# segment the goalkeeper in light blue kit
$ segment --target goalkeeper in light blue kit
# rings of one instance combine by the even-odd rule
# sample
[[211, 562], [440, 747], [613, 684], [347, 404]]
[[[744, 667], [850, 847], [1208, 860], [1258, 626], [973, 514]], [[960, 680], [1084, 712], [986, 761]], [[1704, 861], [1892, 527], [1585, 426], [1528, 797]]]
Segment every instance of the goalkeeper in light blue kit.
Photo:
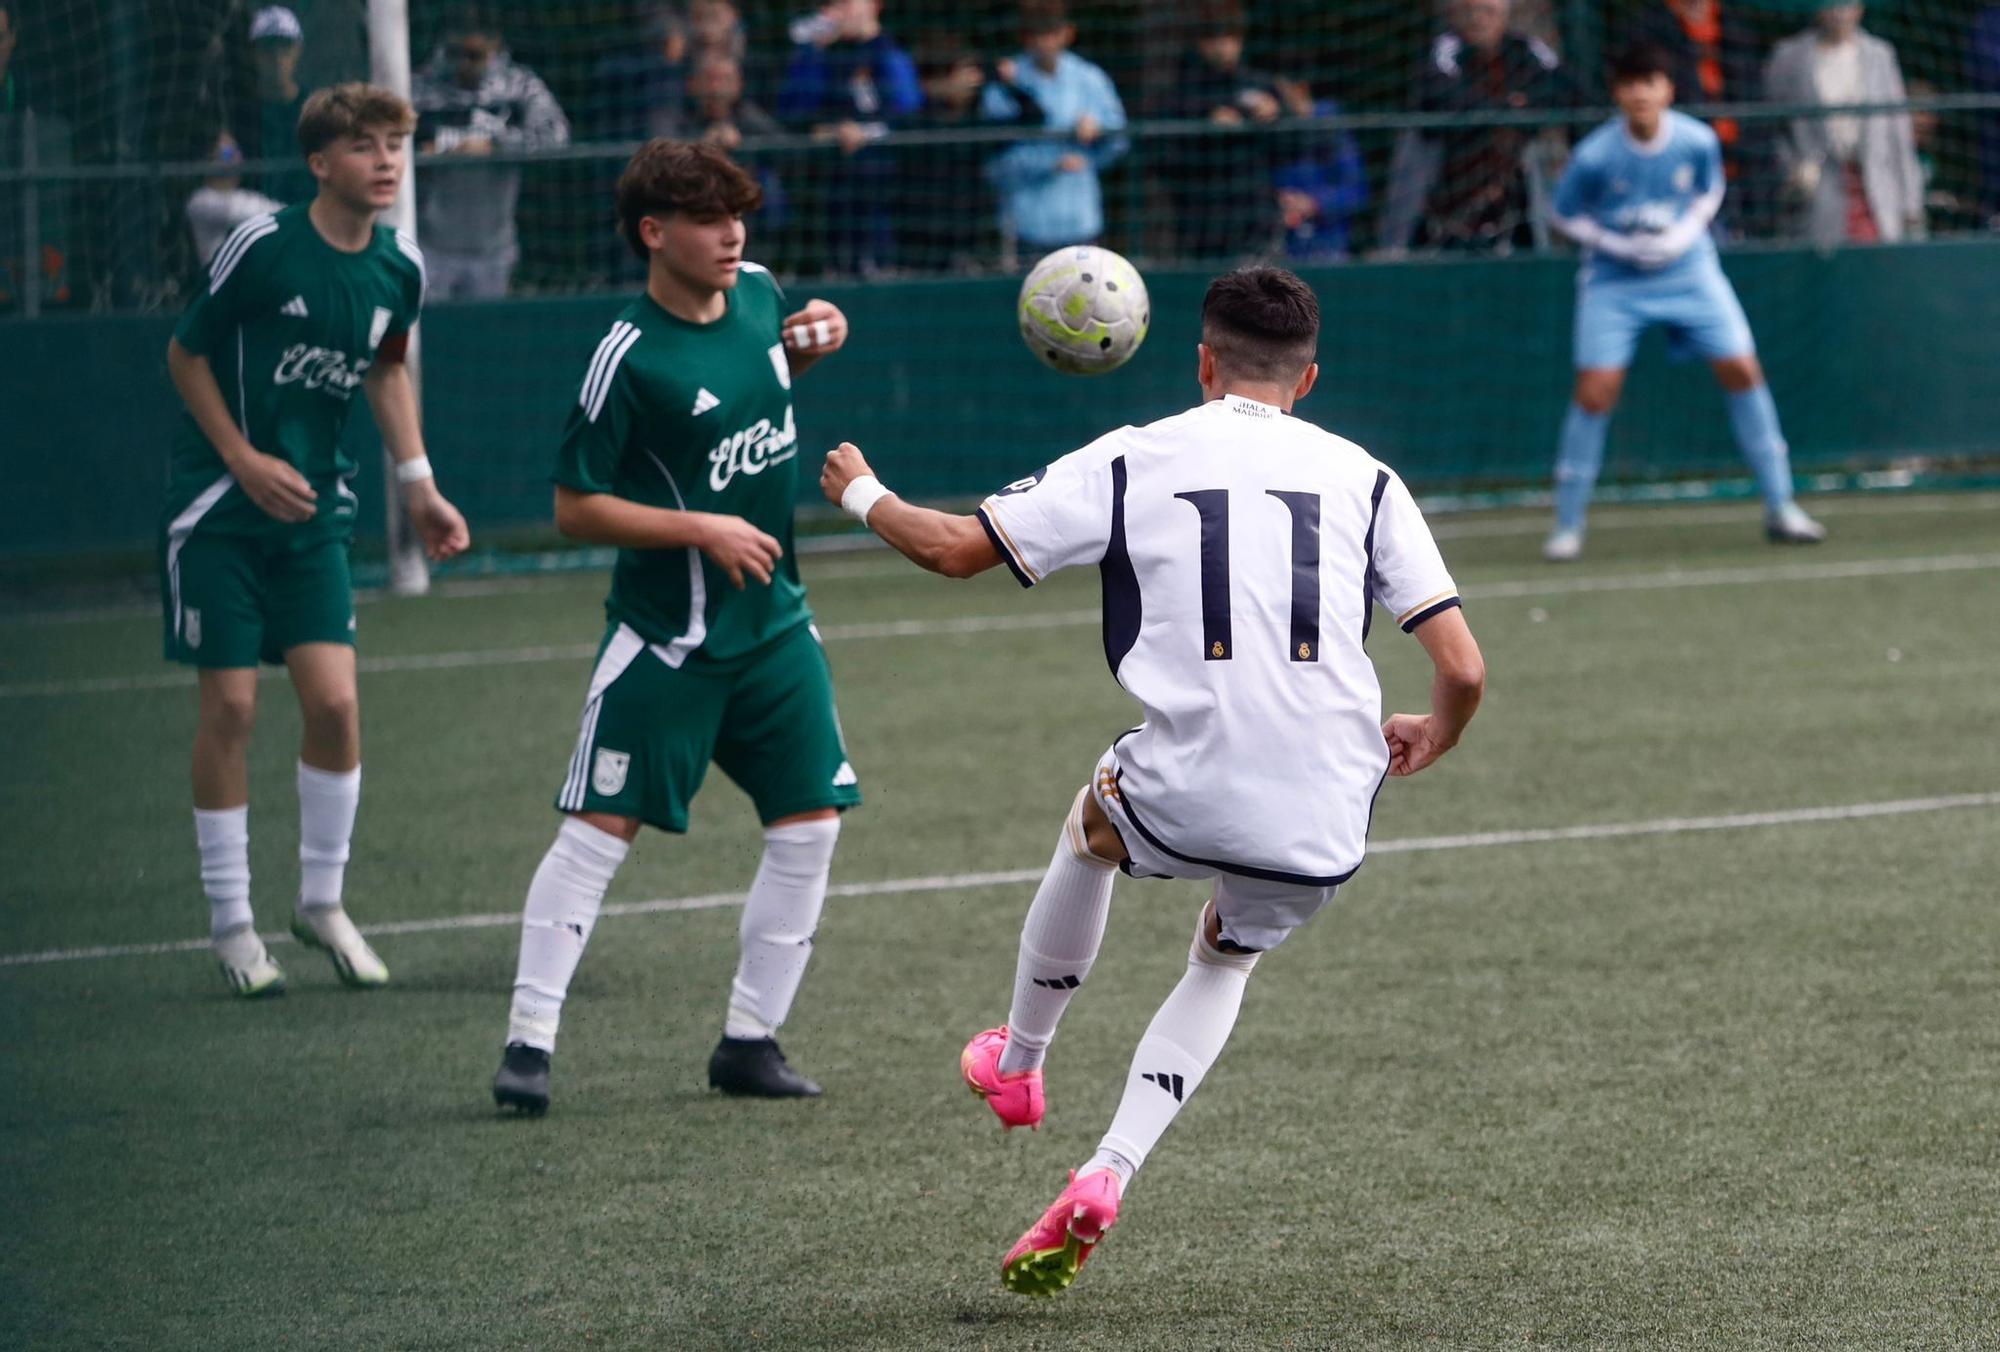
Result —
[[1601, 466], [1607, 429], [1638, 341], [1648, 326], [1666, 327], [1674, 356], [1698, 355], [1709, 362], [1725, 392], [1734, 435], [1761, 488], [1767, 536], [1775, 543], [1816, 544], [1826, 532], [1794, 502], [1788, 451], [1742, 307], [1720, 266], [1710, 229], [1727, 187], [1718, 137], [1706, 124], [1670, 109], [1674, 94], [1669, 55], [1657, 46], [1640, 43], [1614, 62], [1612, 89], [1622, 116], [1597, 129], [1579, 145], [1555, 192], [1556, 226], [1585, 249], [1575, 323], [1576, 390], [1562, 430], [1555, 472], [1556, 525], [1543, 550], [1550, 562], [1571, 561], [1581, 555], [1587, 507]]

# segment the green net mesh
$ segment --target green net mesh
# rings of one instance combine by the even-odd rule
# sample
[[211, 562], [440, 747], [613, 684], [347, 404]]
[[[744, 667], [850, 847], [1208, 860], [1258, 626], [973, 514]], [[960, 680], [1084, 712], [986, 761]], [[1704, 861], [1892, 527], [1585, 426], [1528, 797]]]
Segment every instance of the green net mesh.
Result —
[[[750, 249], [795, 291], [835, 297], [857, 321], [838, 400], [801, 394], [807, 437], [871, 436], [924, 492], [974, 493], [1103, 429], [1185, 403], [1200, 279], [1236, 259], [1273, 258], [1308, 271], [1328, 305], [1327, 384], [1315, 415], [1407, 464], [1411, 479], [1439, 490], [1540, 482], [1565, 393], [1573, 249], [1550, 227], [1550, 195], [1571, 144], [1606, 114], [1608, 56], [1638, 37], [1672, 53], [1680, 104], [1713, 120], [1725, 141], [1731, 192], [1719, 226], [1803, 466], [1860, 467], [1984, 454], [1991, 413], [1992, 224], [2000, 213], [2000, 7], [1969, 0], [1896, 0], [1859, 11], [1868, 58], [1852, 70], [1805, 50], [1860, 10], [1796, 0], [1703, 4], [1645, 0], [1357, 0], [985, 2], [514, 3], [472, 8], [417, 2], [408, 19], [419, 121], [419, 236], [432, 263], [425, 403], [436, 454], [473, 508], [502, 521], [539, 519], [550, 441], [598, 334], [642, 272], [614, 234], [610, 189], [630, 150], [650, 135], [709, 138], [729, 148], [765, 187]], [[231, 221], [311, 193], [289, 132], [306, 91], [368, 74], [367, 6], [359, 0], [301, 0], [280, 10], [232, 0], [8, 0], [0, 93], [0, 324], [8, 345], [48, 364], [47, 399], [26, 428], [145, 485], [173, 411], [155, 349]], [[1066, 381], [1038, 369], [1013, 338], [1012, 285], [1042, 251], [1086, 238], [1121, 251], [1147, 273], [1158, 298], [1155, 336], [1129, 369], [1101, 382]], [[1735, 460], [1696, 372], [1674, 371], [1634, 394], [1621, 417], [1608, 476], [1643, 482], [1728, 470]], [[46, 502], [9, 542], [54, 547], [144, 538], [147, 512], [72, 508], [53, 469]], [[94, 396], [109, 380], [130, 393], [114, 422]], [[88, 316], [139, 328], [65, 329], [52, 321]]]

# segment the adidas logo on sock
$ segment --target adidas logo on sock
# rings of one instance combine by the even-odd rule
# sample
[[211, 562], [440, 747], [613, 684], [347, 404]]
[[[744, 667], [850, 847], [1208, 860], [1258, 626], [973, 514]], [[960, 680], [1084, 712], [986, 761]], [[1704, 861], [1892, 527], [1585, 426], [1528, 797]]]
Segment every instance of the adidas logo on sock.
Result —
[[691, 416], [698, 416], [718, 406], [722, 401], [704, 387], [699, 389], [691, 410]]
[[1184, 1100], [1184, 1077], [1176, 1073], [1142, 1073], [1141, 1078], [1156, 1085], [1169, 1093], [1179, 1102]]
[[281, 314], [289, 316], [303, 318], [308, 317], [308, 310], [302, 295], [295, 295], [292, 299], [283, 305], [280, 310]]
[[1032, 983], [1043, 988], [1073, 990], [1080, 985], [1080, 978], [1074, 975], [1067, 975], [1056, 978], [1032, 978]]

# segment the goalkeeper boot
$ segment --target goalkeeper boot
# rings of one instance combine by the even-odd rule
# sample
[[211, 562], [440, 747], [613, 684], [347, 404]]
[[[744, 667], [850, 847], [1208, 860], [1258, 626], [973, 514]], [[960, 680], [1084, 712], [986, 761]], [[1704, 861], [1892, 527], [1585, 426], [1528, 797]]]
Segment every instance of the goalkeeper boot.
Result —
[[984, 1100], [1008, 1132], [1021, 1125], [1037, 1130], [1045, 1111], [1043, 1076], [1040, 1068], [1003, 1075], [998, 1068], [1008, 1037], [1008, 1029], [1003, 1026], [978, 1033], [964, 1048], [961, 1055], [961, 1073], [972, 1093]]
[[505, 1048], [501, 1065], [493, 1081], [492, 1092], [497, 1107], [515, 1109], [521, 1116], [540, 1116], [546, 1112], [550, 1099], [549, 1083], [551, 1058], [549, 1052], [520, 1043], [510, 1043]]
[[318, 948], [328, 954], [341, 981], [351, 988], [363, 989], [384, 986], [389, 980], [388, 969], [368, 944], [342, 908], [338, 904], [330, 906], [299, 907], [295, 912], [291, 928], [292, 935], [305, 947]]
[[1581, 557], [1583, 546], [1583, 534], [1581, 530], [1559, 528], [1551, 533], [1545, 541], [1542, 552], [1545, 560], [1552, 563], [1574, 562]]
[[239, 997], [258, 998], [281, 996], [285, 993], [286, 979], [281, 967], [271, 957], [252, 925], [244, 924], [230, 929], [212, 939], [212, 950], [224, 974]]
[[708, 1079], [711, 1087], [729, 1095], [771, 1098], [818, 1097], [823, 1093], [819, 1085], [790, 1066], [775, 1040], [770, 1038], [743, 1039], [724, 1036], [715, 1048], [708, 1066]]
[[1106, 1232], [1116, 1222], [1120, 1199], [1119, 1176], [1107, 1168], [1078, 1177], [1072, 1170], [1070, 1184], [1012, 1248], [1003, 1261], [1002, 1284], [1009, 1290], [1023, 1295], [1050, 1296], [1067, 1289]]
[[1765, 524], [1767, 539], [1774, 544], [1814, 544], [1822, 542], [1826, 537], [1825, 527], [1809, 515], [1794, 502], [1787, 502], [1767, 515]]

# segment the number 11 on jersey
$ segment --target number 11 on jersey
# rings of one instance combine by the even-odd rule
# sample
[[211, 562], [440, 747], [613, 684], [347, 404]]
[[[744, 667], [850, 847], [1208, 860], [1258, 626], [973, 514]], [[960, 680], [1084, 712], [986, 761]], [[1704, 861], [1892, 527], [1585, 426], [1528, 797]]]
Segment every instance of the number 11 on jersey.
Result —
[[[1200, 567], [1205, 659], [1213, 662], [1233, 658], [1229, 541], [1229, 491], [1224, 488], [1180, 492], [1174, 496], [1193, 505], [1200, 518]], [[1269, 489], [1266, 493], [1284, 503], [1291, 514], [1291, 596], [1289, 661], [1317, 662], [1319, 648], [1321, 499], [1316, 493]]]

